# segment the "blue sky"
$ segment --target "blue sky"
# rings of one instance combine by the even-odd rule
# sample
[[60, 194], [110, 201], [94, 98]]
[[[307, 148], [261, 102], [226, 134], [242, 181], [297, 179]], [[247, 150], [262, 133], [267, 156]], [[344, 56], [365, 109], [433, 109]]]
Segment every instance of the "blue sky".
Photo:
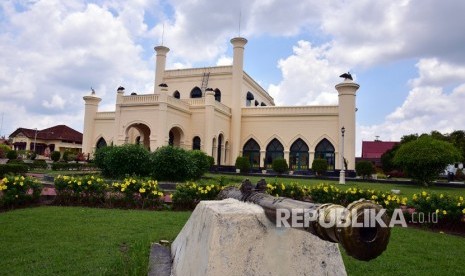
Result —
[[66, 124], [81, 131], [83, 124], [83, 96], [89, 94], [91, 85], [102, 99], [101, 110], [113, 110], [116, 88], [121, 85], [131, 92], [146, 93], [153, 91], [154, 66], [153, 47], [163, 41], [171, 50], [168, 55], [167, 68], [183, 68], [229, 64], [232, 56], [229, 40], [239, 34], [239, 17], [241, 24], [240, 34], [248, 39], [245, 54], [245, 71], [259, 82], [274, 98], [277, 105], [337, 104], [337, 94], [333, 87], [341, 80], [338, 75], [349, 70], [361, 86], [357, 96], [357, 147], [359, 152], [361, 140], [373, 140], [377, 135], [383, 140], [397, 140], [403, 135], [437, 130], [447, 132], [465, 128], [465, 118], [462, 114], [465, 100], [465, 33], [459, 28], [465, 25], [465, 2], [458, 0], [412, 0], [306, 1], [266, 0], [233, 1], [183, 0], [103, 0], [95, 1], [73, 0], [5, 0], [0, 3], [0, 114], [4, 114], [0, 135], [10, 135], [17, 127], [44, 128], [59, 124]]

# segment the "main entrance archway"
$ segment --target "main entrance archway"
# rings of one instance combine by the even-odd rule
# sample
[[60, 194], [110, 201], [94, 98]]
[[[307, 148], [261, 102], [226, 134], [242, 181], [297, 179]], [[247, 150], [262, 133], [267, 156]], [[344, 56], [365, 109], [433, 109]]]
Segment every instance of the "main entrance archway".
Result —
[[184, 135], [182, 129], [178, 127], [174, 127], [170, 129], [169, 134], [169, 139], [168, 143], [170, 146], [179, 147], [183, 144], [183, 137]]
[[139, 144], [150, 150], [150, 136], [151, 132], [149, 127], [145, 124], [141, 123], [135, 123], [130, 125], [129, 125], [127, 129], [126, 130], [126, 142], [132, 144]]

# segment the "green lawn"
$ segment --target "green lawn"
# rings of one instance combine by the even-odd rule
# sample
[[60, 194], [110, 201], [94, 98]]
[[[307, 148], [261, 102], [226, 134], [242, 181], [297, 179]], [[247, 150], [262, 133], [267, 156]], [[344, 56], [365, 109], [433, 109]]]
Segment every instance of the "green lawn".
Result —
[[329, 180], [313, 179], [272, 177], [254, 176], [231, 175], [211, 174], [207, 174], [206, 176], [211, 179], [206, 181], [214, 181], [218, 182], [223, 175], [225, 182], [233, 184], [234, 183], [241, 183], [245, 178], [249, 178], [255, 185], [262, 177], [269, 183], [273, 183], [276, 181], [279, 183], [285, 183], [296, 182], [303, 185], [312, 186], [322, 183], [327, 183], [335, 185], [344, 190], [353, 187], [365, 189], [373, 189], [381, 191], [390, 191], [394, 189], [400, 190], [402, 196], [405, 196], [411, 198], [413, 194], [422, 192], [420, 191], [426, 191], [429, 193], [442, 193], [457, 196], [465, 196], [465, 184], [463, 188], [442, 187], [438, 186], [426, 187], [422, 187], [414, 185], [402, 184], [393, 184], [369, 182], [362, 182], [348, 181], [345, 185], [341, 185], [335, 180]]
[[0, 275], [147, 275], [149, 243], [163, 239], [173, 240], [182, 227], [190, 216], [190, 212], [174, 212], [170, 211], [156, 212], [133, 210], [115, 210], [72, 207], [42, 207], [17, 210], [0, 214]]
[[[147, 275], [148, 256], [150, 243], [162, 239], [173, 240], [189, 217], [190, 212], [178, 212], [166, 211], [162, 212], [131, 210], [116, 210], [75, 207], [40, 207], [12, 211], [0, 214], [0, 275]], [[391, 240], [386, 252], [376, 259], [369, 262], [361, 262], [343, 254], [348, 275], [464, 275], [465, 245], [465, 238], [414, 229], [393, 228]]]

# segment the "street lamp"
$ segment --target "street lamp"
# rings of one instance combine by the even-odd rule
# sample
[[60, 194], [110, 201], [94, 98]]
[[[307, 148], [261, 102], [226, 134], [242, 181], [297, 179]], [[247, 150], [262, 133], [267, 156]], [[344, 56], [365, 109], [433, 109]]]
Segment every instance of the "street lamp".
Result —
[[345, 184], [345, 178], [344, 161], [344, 138], [345, 128], [344, 125], [341, 129], [342, 138], [341, 143], [341, 154], [340, 152], [341, 158], [341, 167], [339, 179], [339, 184]]
[[35, 133], [34, 144], [33, 151], [35, 154], [36, 150], [36, 146], [37, 134], [38, 130], [39, 129], [35, 128]]

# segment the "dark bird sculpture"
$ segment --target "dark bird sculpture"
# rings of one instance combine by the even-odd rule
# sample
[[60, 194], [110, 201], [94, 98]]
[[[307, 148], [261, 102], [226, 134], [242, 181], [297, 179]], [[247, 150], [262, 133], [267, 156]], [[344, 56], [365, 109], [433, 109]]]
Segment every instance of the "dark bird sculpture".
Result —
[[162, 83], [158, 86], [161, 87], [167, 87], [169, 86], [165, 83]]
[[91, 94], [94, 95], [95, 95], [95, 89], [94, 91], [93, 87], [91, 87]]
[[352, 76], [351, 76], [350, 72], [346, 72], [348, 73], [345, 73], [339, 76], [341, 77], [341, 78], [353, 80]]
[[119, 86], [117, 90], [117, 91], [121, 91], [126, 89], [125, 88], [121, 86]]

